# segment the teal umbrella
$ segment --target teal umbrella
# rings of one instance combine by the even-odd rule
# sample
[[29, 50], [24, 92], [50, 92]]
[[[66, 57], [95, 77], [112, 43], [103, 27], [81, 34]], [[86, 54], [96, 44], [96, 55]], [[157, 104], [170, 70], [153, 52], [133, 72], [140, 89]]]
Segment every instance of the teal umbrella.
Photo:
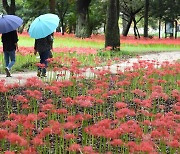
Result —
[[47, 14], [41, 15], [34, 20], [31, 24], [28, 32], [30, 36], [31, 37], [37, 39], [43, 38], [49, 35], [54, 32], [57, 27], [58, 27], [59, 23], [60, 20], [58, 16], [54, 14], [49, 14], [51, 13]]

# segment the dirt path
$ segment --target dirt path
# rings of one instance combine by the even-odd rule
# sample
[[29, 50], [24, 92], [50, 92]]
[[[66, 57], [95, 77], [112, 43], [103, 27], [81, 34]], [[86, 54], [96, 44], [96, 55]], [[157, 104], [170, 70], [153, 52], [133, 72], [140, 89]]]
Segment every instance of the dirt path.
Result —
[[[160, 63], [164, 62], [162, 61], [167, 61], [172, 62], [176, 60], [180, 59], [180, 51], [175, 51], [177, 52], [165, 52], [153, 54], [149, 54], [141, 56], [141, 58], [131, 58], [126, 61], [119, 64], [115, 64], [110, 66], [110, 69], [112, 73], [116, 73], [117, 67], [121, 70], [123, 71], [125, 68], [130, 67], [140, 59], [141, 60], [146, 60], [150, 61], [154, 60], [159, 62]], [[0, 74], [0, 80], [5, 80], [6, 85], [7, 84], [11, 84], [16, 83], [24, 84], [28, 78], [32, 77], [36, 77], [36, 72], [26, 72], [24, 73], [20, 73], [12, 74], [12, 77], [8, 77], [7, 79], [4, 74]], [[89, 77], [93, 76], [94, 74], [89, 70], [91, 69], [87, 69], [87, 71], [85, 73], [86, 76]], [[52, 74], [48, 74], [48, 76], [46, 80], [48, 80], [54, 76]], [[97, 67], [97, 69], [107, 69], [107, 66], [103, 66], [105, 67]], [[68, 79], [69, 74], [70, 73], [66, 72]]]

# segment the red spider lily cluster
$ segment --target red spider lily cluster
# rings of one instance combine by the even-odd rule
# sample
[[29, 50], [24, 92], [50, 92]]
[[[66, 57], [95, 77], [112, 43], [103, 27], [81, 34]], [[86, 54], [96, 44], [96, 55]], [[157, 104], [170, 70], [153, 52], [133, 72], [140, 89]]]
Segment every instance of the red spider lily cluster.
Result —
[[1, 103], [0, 110], [2, 114], [0, 114], [0, 152], [10, 154], [20, 153], [24, 154], [53, 153], [77, 153], [92, 154], [104, 153], [108, 154], [115, 153], [148, 153], [152, 154], [165, 153], [180, 153], [180, 62], [169, 63], [164, 62], [160, 68], [155, 67], [156, 62], [152, 61], [140, 61], [130, 69], [123, 72], [120, 71], [116, 74], [111, 74], [109, 70], [100, 70], [89, 68], [97, 75], [92, 78], [86, 78], [78, 60], [74, 58], [72, 60], [68, 59], [71, 66], [64, 68], [63, 73], [70, 72], [70, 78], [67, 80], [61, 76], [55, 81], [48, 83], [42, 81], [37, 78], [29, 78], [25, 85], [5, 85], [4, 81], [0, 81], [0, 87]]

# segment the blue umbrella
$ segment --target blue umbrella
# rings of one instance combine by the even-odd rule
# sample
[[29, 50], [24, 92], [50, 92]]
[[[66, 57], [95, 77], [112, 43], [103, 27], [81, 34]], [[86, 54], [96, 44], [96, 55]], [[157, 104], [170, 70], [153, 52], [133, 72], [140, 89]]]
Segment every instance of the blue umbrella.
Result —
[[49, 14], [51, 13], [47, 14], [41, 15], [39, 17], [35, 18], [35, 20], [31, 23], [28, 33], [29, 31], [29, 35], [33, 38], [38, 39], [43, 38], [54, 32], [57, 27], [58, 27], [59, 23], [59, 17], [57, 15], [53, 14]]
[[5, 33], [15, 30], [20, 26], [22, 25], [23, 21], [20, 17], [13, 15], [0, 15], [0, 33]]

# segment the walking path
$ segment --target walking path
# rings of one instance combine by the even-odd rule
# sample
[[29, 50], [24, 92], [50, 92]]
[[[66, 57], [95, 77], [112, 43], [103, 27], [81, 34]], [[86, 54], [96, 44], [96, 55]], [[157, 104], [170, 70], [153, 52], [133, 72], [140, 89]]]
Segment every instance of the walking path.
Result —
[[[131, 58], [126, 61], [119, 64], [116, 64], [109, 66], [112, 73], [116, 73], [118, 67], [119, 70], [124, 71], [125, 68], [133, 66], [133, 62], [134, 63], [138, 62], [139, 59], [141, 60], [145, 60], [152, 61], [152, 60], [157, 61], [161, 64], [163, 61], [167, 61], [172, 62], [176, 60], [180, 59], [180, 51], [175, 51], [177, 52], [166, 52], [151, 54], [144, 55], [140, 56], [140, 58]], [[0, 80], [5, 80], [5, 83], [8, 84], [18, 83], [22, 84], [25, 83], [28, 78], [32, 77], [36, 77], [36, 72], [24, 72], [20, 73], [12, 74], [12, 77], [8, 77], [7, 79], [4, 74], [0, 74]], [[91, 77], [94, 76], [90, 69], [87, 69], [85, 73], [85, 74], [87, 77]], [[106, 69], [109, 67], [105, 66], [103, 67], [95, 67], [98, 69]], [[66, 71], [67, 79], [69, 75]], [[50, 79], [50, 74], [47, 78], [47, 81], [49, 77]]]

